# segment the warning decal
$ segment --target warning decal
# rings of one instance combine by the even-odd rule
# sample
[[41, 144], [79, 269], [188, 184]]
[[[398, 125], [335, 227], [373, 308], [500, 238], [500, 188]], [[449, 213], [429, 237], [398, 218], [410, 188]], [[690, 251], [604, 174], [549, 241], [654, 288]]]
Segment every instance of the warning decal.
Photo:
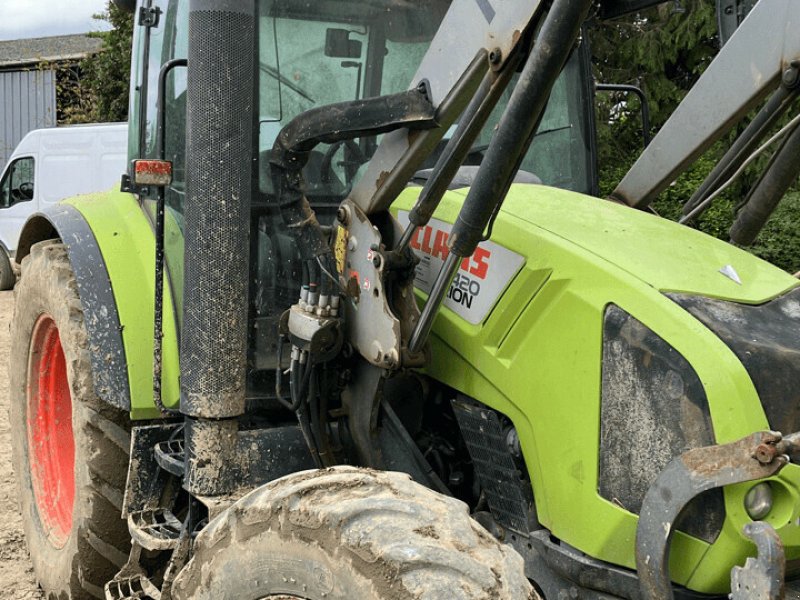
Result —
[[347, 248], [348, 234], [347, 230], [340, 226], [337, 229], [334, 247], [334, 254], [338, 273], [344, 274]]
[[[445, 297], [444, 305], [472, 324], [478, 324], [486, 317], [510, 281], [520, 270], [524, 262], [524, 257], [492, 241], [487, 241], [479, 244], [472, 256], [464, 259]], [[416, 268], [415, 286], [426, 293], [430, 292], [443, 264], [449, 253], [447, 242], [452, 226], [437, 219], [431, 219], [427, 226], [419, 228], [409, 244], [421, 261]], [[403, 227], [409, 226], [408, 211], [400, 211], [397, 218]]]

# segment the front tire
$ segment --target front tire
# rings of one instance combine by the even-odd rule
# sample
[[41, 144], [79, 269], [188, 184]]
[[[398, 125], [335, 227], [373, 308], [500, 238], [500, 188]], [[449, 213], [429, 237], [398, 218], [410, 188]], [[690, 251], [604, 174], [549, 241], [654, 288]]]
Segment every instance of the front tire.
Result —
[[406, 474], [337, 467], [332, 469], [296, 473], [255, 490], [211, 522], [197, 538], [194, 557], [176, 580], [173, 589], [175, 600], [254, 600], [280, 598], [311, 600], [398, 600], [414, 598], [428, 600], [526, 600], [538, 598], [525, 577], [522, 558], [510, 548], [502, 545], [470, 517], [465, 504], [412, 482]]
[[16, 276], [12, 267], [11, 260], [5, 249], [0, 248], [0, 291], [12, 290], [16, 282]]
[[12, 322], [9, 381], [13, 459], [26, 539], [38, 582], [48, 598], [66, 599], [103, 598], [103, 586], [127, 560], [130, 536], [121, 514], [130, 440], [126, 414], [103, 403], [94, 392], [88, 337], [76, 282], [65, 246], [55, 239], [33, 245], [30, 255], [23, 260], [21, 279], [15, 290], [15, 314]]

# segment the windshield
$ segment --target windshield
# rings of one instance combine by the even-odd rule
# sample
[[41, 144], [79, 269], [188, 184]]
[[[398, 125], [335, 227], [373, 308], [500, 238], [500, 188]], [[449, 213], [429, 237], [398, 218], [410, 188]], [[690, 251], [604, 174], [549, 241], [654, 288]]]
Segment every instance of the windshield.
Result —
[[[346, 2], [263, 0], [259, 6], [259, 126], [260, 191], [271, 194], [271, 180], [266, 159], [281, 128], [304, 111], [324, 105], [399, 92], [407, 89], [450, 2], [442, 0], [421, 4], [407, 1], [373, 2]], [[375, 151], [377, 139], [365, 138], [352, 143], [319, 146], [314, 150], [304, 173], [310, 195], [342, 199], [352, 186], [362, 167]]]
[[[324, 105], [403, 91], [407, 89], [448, 7], [450, 0], [371, 0], [358, 2], [339, 0], [261, 0], [258, 4], [257, 90], [258, 100], [255, 128], [256, 202], [268, 202], [272, 193], [267, 156], [281, 128], [306, 110]], [[588, 62], [580, 59], [582, 52], [575, 52], [553, 89], [552, 96], [532, 148], [523, 159], [521, 167], [546, 184], [590, 194], [594, 190], [589, 134]], [[140, 143], [147, 158], [156, 156], [156, 81], [161, 66], [173, 58], [186, 58], [188, 46], [188, 1], [153, 0], [155, 6], [162, 9], [167, 19], [151, 33], [146, 98], [134, 93], [131, 114], [138, 114], [140, 102], [146, 105], [141, 142], [137, 119], [131, 119], [131, 159], [139, 157]], [[309, 199], [314, 203], [340, 203], [365, 170], [365, 166], [376, 150], [380, 138], [364, 138], [332, 146], [320, 145], [312, 153], [304, 173]], [[182, 229], [186, 95], [186, 69], [176, 67], [167, 78], [166, 113], [166, 158], [172, 160], [175, 179], [167, 195], [167, 205]], [[499, 103], [467, 159], [467, 166], [479, 164], [511, 95], [513, 82]], [[432, 167], [448, 138], [447, 134], [435, 153], [426, 160], [424, 167]], [[137, 78], [134, 90], [142, 89]]]
[[[258, 65], [259, 113], [258, 133], [259, 191], [267, 196], [273, 193], [267, 158], [275, 139], [283, 126], [303, 112], [322, 105], [399, 92], [407, 89], [449, 5], [445, 0], [424, 3], [393, 0], [386, 2], [320, 2], [276, 0], [263, 0], [260, 4]], [[548, 185], [589, 193], [593, 189], [588, 134], [586, 85], [577, 51], [553, 88], [551, 99], [531, 148], [523, 159], [521, 168]], [[362, 174], [379, 141], [374, 138], [363, 138], [353, 142], [319, 146], [313, 151], [304, 174], [310, 201], [337, 203], [344, 199]], [[479, 165], [510, 98], [517, 76], [487, 122], [466, 161], [467, 165]], [[448, 138], [447, 134], [438, 150], [426, 160], [425, 167], [432, 167]]]

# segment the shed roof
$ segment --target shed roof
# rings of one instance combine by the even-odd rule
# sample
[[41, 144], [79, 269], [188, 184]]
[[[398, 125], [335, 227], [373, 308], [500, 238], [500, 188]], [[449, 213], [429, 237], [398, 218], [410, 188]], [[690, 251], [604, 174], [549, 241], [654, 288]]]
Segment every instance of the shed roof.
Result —
[[0, 70], [12, 70], [16, 68], [33, 65], [43, 62], [58, 62], [79, 60], [100, 50], [102, 43], [101, 39], [81, 34], [4, 41], [0, 41]]

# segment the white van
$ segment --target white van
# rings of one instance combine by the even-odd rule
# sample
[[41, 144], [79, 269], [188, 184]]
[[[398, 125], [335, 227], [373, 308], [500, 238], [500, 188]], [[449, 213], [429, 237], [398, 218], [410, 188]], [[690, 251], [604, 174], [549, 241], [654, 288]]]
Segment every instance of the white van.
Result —
[[0, 247], [0, 289], [11, 289], [15, 280], [11, 266], [22, 227], [31, 215], [65, 198], [80, 194], [107, 190], [119, 184], [121, 176], [126, 170], [127, 142], [128, 125], [124, 123], [82, 125], [34, 130], [25, 136], [11, 155], [0, 179]]

